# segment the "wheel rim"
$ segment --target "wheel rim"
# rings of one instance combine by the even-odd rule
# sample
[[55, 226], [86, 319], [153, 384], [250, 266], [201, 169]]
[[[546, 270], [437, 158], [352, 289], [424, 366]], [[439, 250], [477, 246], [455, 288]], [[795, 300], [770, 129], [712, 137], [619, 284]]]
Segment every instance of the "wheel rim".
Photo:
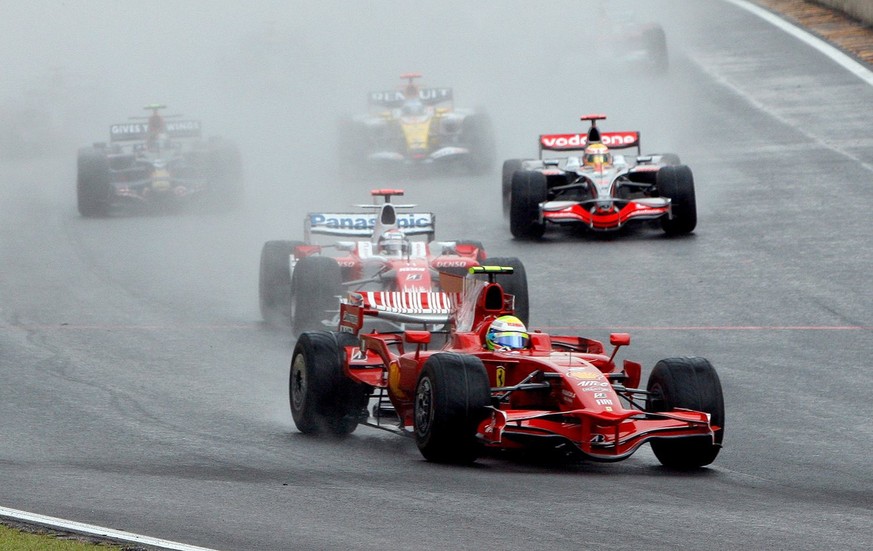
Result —
[[427, 434], [431, 425], [433, 414], [433, 390], [431, 382], [429, 378], [426, 377], [421, 380], [416, 393], [415, 402], [415, 421], [416, 431], [421, 435]]
[[290, 386], [291, 398], [291, 404], [294, 409], [298, 411], [302, 409], [305, 404], [307, 389], [306, 363], [303, 354], [298, 354], [295, 358], [292, 365]]

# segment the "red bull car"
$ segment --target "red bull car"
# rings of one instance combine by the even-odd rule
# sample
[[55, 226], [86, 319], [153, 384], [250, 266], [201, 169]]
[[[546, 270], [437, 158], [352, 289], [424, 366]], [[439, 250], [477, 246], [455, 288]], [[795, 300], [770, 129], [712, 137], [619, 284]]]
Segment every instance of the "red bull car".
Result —
[[221, 208], [231, 208], [238, 204], [242, 196], [242, 180], [240, 154], [235, 145], [220, 138], [202, 139], [200, 120], [176, 120], [177, 115], [164, 117], [160, 112], [166, 106], [152, 103], [144, 108], [153, 112], [150, 117], [135, 117], [131, 121], [110, 126], [110, 143], [97, 143], [79, 150], [77, 165], [77, 201], [80, 214], [87, 217], [105, 216], [120, 208], [164, 208], [177, 206], [195, 201], [204, 201]]
[[454, 107], [454, 97], [452, 88], [420, 87], [415, 81], [422, 75], [415, 73], [401, 75], [408, 83], [399, 89], [371, 92], [368, 97], [369, 112], [346, 121], [340, 126], [340, 148], [344, 164], [351, 168], [390, 168], [457, 167], [478, 175], [487, 171], [494, 162], [494, 142], [490, 120], [484, 112]]
[[[724, 404], [719, 378], [711, 364], [701, 357], [676, 357], [657, 362], [644, 388], [640, 388], [642, 367], [639, 362], [615, 360], [620, 349], [631, 343], [628, 333], [611, 333], [609, 352], [600, 341], [578, 336], [551, 335], [537, 330], [529, 332], [513, 314], [514, 297], [493, 279], [512, 273], [512, 267], [479, 266], [470, 270], [489, 275], [488, 280], [447, 276], [442, 293], [352, 293], [341, 303], [339, 331], [303, 332], [296, 343], [290, 368], [289, 395], [292, 418], [302, 433], [349, 434], [361, 423], [414, 437], [421, 454], [431, 462], [470, 463], [487, 450], [543, 449], [565, 451], [595, 461], [622, 461], [648, 442], [662, 465], [682, 469], [697, 468], [711, 463], [720, 451], [724, 435]], [[422, 329], [380, 333], [362, 331], [365, 319], [373, 317], [403, 320], [410, 328], [417, 322]], [[428, 349], [436, 334], [434, 326], [450, 327], [443, 347]], [[366, 408], [372, 399], [377, 402], [372, 418]]]
[[[340, 296], [348, 291], [427, 292], [437, 288], [441, 272], [459, 273], [479, 264], [487, 257], [483, 245], [477, 241], [434, 241], [436, 219], [432, 213], [412, 211], [415, 205], [391, 203], [391, 196], [403, 195], [403, 190], [391, 189], [372, 190], [373, 204], [356, 205], [364, 212], [313, 212], [306, 215], [303, 241], [277, 240], [265, 243], [261, 253], [259, 283], [259, 299], [262, 316], [268, 323], [281, 324], [290, 323], [295, 334], [311, 328], [336, 327]], [[527, 283], [523, 265], [516, 258], [501, 258], [497, 261], [516, 267], [516, 274], [508, 283], [519, 296], [518, 307], [521, 315], [527, 320]], [[345, 237], [346, 239], [327, 244], [316, 244], [315, 236]]]
[[[548, 134], [539, 136], [539, 159], [512, 159], [504, 162], [502, 184], [504, 213], [509, 215], [511, 232], [515, 238], [540, 238], [548, 225], [575, 225], [594, 231], [616, 231], [631, 223], [658, 220], [664, 232], [670, 235], [688, 234], [694, 230], [697, 222], [696, 199], [692, 171], [674, 154], [641, 155], [639, 131], [601, 132], [596, 123], [606, 115], [585, 115], [580, 120], [591, 121], [588, 133]], [[544, 158], [544, 151], [577, 152], [577, 155], [560, 158]], [[634, 148], [638, 151], [635, 157], [614, 154], [613, 151]]]

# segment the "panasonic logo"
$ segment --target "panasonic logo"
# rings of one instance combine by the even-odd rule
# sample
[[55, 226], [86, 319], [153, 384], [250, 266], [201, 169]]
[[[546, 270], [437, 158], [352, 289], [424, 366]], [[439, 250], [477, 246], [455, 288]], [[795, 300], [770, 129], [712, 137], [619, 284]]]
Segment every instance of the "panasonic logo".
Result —
[[[322, 227], [332, 229], [371, 229], [375, 227], [376, 215], [348, 215], [321, 213], [313, 213], [309, 215], [310, 226], [315, 227]], [[400, 229], [411, 228], [428, 228], [432, 224], [430, 215], [409, 213], [410, 214], [397, 214], [396, 225]]]

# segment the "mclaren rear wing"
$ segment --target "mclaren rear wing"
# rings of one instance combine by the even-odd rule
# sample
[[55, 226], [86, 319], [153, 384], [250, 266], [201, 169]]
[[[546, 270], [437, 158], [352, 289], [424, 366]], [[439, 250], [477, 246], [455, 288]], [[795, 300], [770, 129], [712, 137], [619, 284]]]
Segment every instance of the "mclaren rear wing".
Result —
[[[588, 138], [587, 133], [557, 134], [548, 134], [540, 135], [538, 144], [540, 160], [544, 151], [573, 151], [585, 149], [588, 143]], [[640, 143], [640, 131], [627, 131], [623, 132], [600, 132], [601, 142], [611, 149], [624, 149], [637, 147], [637, 155], [641, 154]]]

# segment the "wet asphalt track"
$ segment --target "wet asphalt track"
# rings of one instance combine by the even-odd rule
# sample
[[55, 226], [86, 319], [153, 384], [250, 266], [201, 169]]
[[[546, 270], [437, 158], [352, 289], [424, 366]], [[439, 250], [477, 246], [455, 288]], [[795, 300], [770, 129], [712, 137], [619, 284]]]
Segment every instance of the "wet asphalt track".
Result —
[[[519, 256], [529, 271], [533, 325], [606, 338], [610, 330], [631, 331], [634, 340], [623, 356], [644, 362], [645, 376], [658, 359], [674, 355], [706, 355], [721, 375], [727, 411], [726, 447], [711, 468], [683, 475], [662, 469], [647, 448], [621, 464], [556, 464], [488, 458], [467, 469], [424, 463], [412, 441], [363, 427], [342, 443], [303, 437], [292, 426], [285, 392], [292, 339], [262, 326], [257, 309], [257, 262], [263, 240], [299, 235], [303, 212], [366, 200], [369, 181], [338, 183], [310, 160], [319, 152], [300, 147], [248, 150], [249, 201], [239, 214], [81, 219], [74, 210], [74, 156], [0, 164], [0, 502], [11, 507], [219, 549], [758, 549], [866, 549], [873, 541], [873, 477], [869, 398], [873, 392], [869, 359], [873, 353], [873, 226], [869, 222], [873, 199], [873, 89], [803, 44], [731, 5], [711, 1], [649, 4], [645, 14], [661, 20], [672, 46], [671, 72], [666, 78], [592, 78], [583, 71], [553, 73], [560, 61], [520, 66], [543, 53], [543, 41], [507, 42], [478, 86], [498, 129], [500, 159], [532, 154], [538, 132], [573, 130], [581, 112], [606, 111], [612, 129], [641, 129], [645, 151], [676, 151], [694, 171], [698, 193], [699, 229], [688, 238], [668, 239], [647, 228], [606, 239], [551, 231], [542, 243], [514, 242], [500, 214], [498, 173], [478, 179], [442, 178], [404, 181], [409, 199], [437, 212], [438, 237], [481, 239], [492, 255]], [[502, 22], [521, 33], [528, 23], [507, 17]]]

